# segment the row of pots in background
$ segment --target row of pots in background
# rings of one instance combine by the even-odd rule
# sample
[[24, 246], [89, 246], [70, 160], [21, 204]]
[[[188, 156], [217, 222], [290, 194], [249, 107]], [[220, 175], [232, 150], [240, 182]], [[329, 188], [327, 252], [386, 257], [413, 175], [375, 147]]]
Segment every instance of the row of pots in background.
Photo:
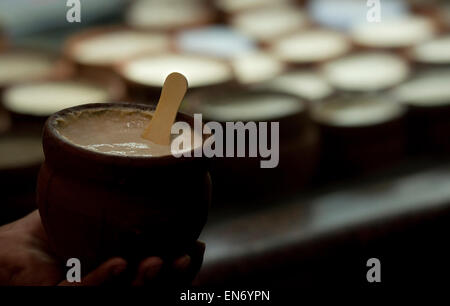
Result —
[[[315, 177], [320, 182], [365, 174], [385, 169], [402, 160], [410, 153], [432, 153], [446, 156], [450, 150], [450, 130], [449, 125], [450, 95], [444, 94], [437, 98], [433, 95], [424, 94], [414, 100], [404, 93], [403, 87], [393, 91], [375, 94], [355, 93], [336, 93], [320, 101], [309, 103], [294, 95], [265, 89], [241, 90], [230, 90], [225, 93], [212, 92], [190, 97], [185, 103], [185, 109], [191, 113], [202, 113], [205, 121], [219, 121], [224, 127], [226, 121], [273, 121], [280, 122], [280, 163], [276, 169], [261, 169], [259, 162], [265, 158], [216, 158], [212, 164], [212, 175], [215, 186], [215, 200], [240, 199], [244, 200], [258, 196], [267, 197], [300, 190]], [[419, 77], [403, 86], [418, 91], [418, 82], [429, 82]], [[432, 85], [443, 89], [450, 76], [447, 72], [447, 80], [440, 79], [439, 83]], [[299, 107], [287, 107], [288, 101], [296, 101]], [[433, 79], [437, 76], [426, 76]]]
[[[286, 59], [281, 63], [266, 53], [262, 54], [259, 63], [270, 63], [266, 65], [260, 64], [244, 65], [254, 59], [254, 52], [234, 64], [227, 57], [220, 59], [196, 55], [186, 56], [174, 53], [173, 41], [164, 36], [113, 28], [89, 31], [74, 37], [67, 45], [65, 62], [53, 57], [50, 61], [46, 55], [25, 55], [28, 59], [20, 59], [21, 53], [15, 51], [8, 56], [19, 56], [19, 62], [29, 63], [14, 70], [27, 76], [18, 82], [40, 80], [39, 85], [21, 85], [10, 88], [4, 96], [8, 98], [9, 102], [2, 101], [13, 115], [13, 122], [23, 122], [18, 127], [30, 122], [32, 117], [39, 117], [42, 124], [43, 118], [62, 107], [60, 98], [58, 109], [47, 110], [47, 114], [36, 112], [35, 99], [45, 86], [58, 87], [67, 93], [62, 96], [75, 96], [65, 91], [70, 87], [75, 90], [81, 86], [91, 94], [90, 100], [98, 102], [123, 99], [123, 87], [112, 71], [113, 66], [119, 65], [119, 75], [127, 86], [130, 100], [156, 103], [163, 79], [162, 75], [148, 74], [152, 67], [170, 70], [172, 61], [192, 72], [192, 95], [204, 96], [203, 101], [214, 100], [224, 93], [239, 92], [253, 83], [258, 83], [278, 75], [275, 79], [256, 85], [274, 91], [284, 91], [313, 101], [339, 96], [341, 92], [363, 93], [370, 91], [383, 91], [405, 81], [411, 73], [405, 61], [390, 53], [362, 53], [334, 59], [344, 55], [352, 49], [346, 38], [335, 32], [319, 30], [306, 31], [283, 41], [287, 46], [319, 39], [329, 41], [327, 52], [316, 55], [318, 49], [306, 50], [306, 57]], [[314, 119], [300, 129], [296, 137], [282, 143], [280, 153], [284, 161], [277, 170], [265, 173], [258, 169], [259, 161], [242, 160], [241, 165], [229, 167], [226, 161], [221, 167], [220, 162], [215, 162], [216, 172], [226, 174], [217, 176], [219, 181], [225, 177], [225, 184], [236, 181], [241, 183], [232, 185], [250, 195], [247, 188], [251, 181], [257, 190], [262, 181], [275, 189], [283, 190], [291, 182], [294, 190], [299, 189], [314, 172], [317, 162], [318, 139], [322, 139], [322, 149], [325, 154], [322, 160], [330, 164], [342, 165], [343, 173], [350, 173], [352, 168], [358, 173], [374, 167], [367, 150], [389, 155], [378, 160], [398, 159], [405, 147], [401, 145], [404, 138], [398, 127], [403, 125], [398, 123], [403, 116], [399, 115], [388, 138], [392, 141], [363, 142], [363, 138], [383, 139], [382, 132], [389, 130], [379, 125], [372, 129], [363, 129], [359, 126], [330, 128], [323, 122]], [[439, 105], [410, 105], [408, 109], [409, 135], [425, 148], [443, 148], [448, 137], [448, 121], [445, 114], [448, 107], [445, 96]], [[87, 38], [118, 31], [127, 38], [135, 37], [137, 48], [142, 47], [142, 36], [148, 37], [149, 54], [135, 57], [119, 64], [114, 57], [108, 59], [103, 56], [90, 56], [97, 43], [87, 44], [79, 54], [88, 62], [76, 60], [72, 53]], [[449, 45], [444, 37], [408, 50], [409, 58], [421, 64], [413, 67], [422, 69], [438, 66], [448, 66], [448, 59], [442, 49]], [[351, 102], [360, 99], [357, 94], [355, 98], [347, 98], [329, 105], [345, 104], [344, 109], [353, 109]], [[123, 49], [117, 47], [119, 59], [134, 49], [127, 46]], [[301, 67], [320, 67], [321, 74], [307, 70], [298, 70]], [[360, 74], [355, 78], [348, 71], [364, 71], [372, 67], [367, 74]], [[73, 61], [78, 75], [83, 75], [82, 80], [74, 77]], [[109, 38], [117, 46], [123, 46], [116, 39], [120, 38]], [[269, 68], [255, 71], [254, 67], [261, 66]], [[173, 52], [167, 54], [161, 54], [167, 48]], [[81, 101], [70, 101], [64, 107]], [[14, 62], [11, 57], [6, 61], [10, 64]], [[98, 65], [96, 58], [105, 61]], [[112, 50], [106, 43], [104, 50]], [[333, 95], [335, 87], [340, 93]], [[28, 106], [32, 107], [27, 111], [22, 111]], [[5, 83], [2, 87], [11, 87]], [[330, 104], [323, 102], [316, 105]], [[254, 169], [254, 176], [249, 169]], [[386, 65], [385, 60], [392, 64]], [[398, 54], [405, 54], [404, 50]]]
[[[296, 112], [285, 114], [279, 118], [274, 118], [269, 115], [263, 120], [272, 121], [280, 121], [281, 126], [285, 126], [287, 120], [297, 122], [298, 126], [290, 126], [290, 137], [283, 137], [280, 146], [280, 166], [273, 170], [264, 170], [259, 168], [259, 159], [221, 159], [213, 162], [213, 174], [217, 183], [217, 196], [225, 198], [230, 192], [220, 192], [222, 185], [225, 191], [232, 181], [237, 193], [241, 188], [240, 198], [244, 195], [253, 195], [261, 188], [261, 184], [267, 184], [264, 190], [271, 191], [276, 190], [283, 191], [288, 186], [292, 190], [298, 190], [313, 176], [317, 163], [317, 152], [319, 152], [319, 139], [321, 139], [323, 157], [321, 161], [323, 172], [344, 174], [359, 173], [378, 168], [376, 161], [383, 165], [402, 157], [405, 149], [405, 140], [402, 122], [404, 118], [404, 107], [396, 104], [388, 98], [384, 101], [380, 98], [367, 98], [361, 94], [343, 96], [335, 94], [324, 101], [310, 104], [313, 120], [307, 119], [305, 103], [300, 101], [300, 96], [290, 96], [291, 101], [295, 97], [295, 103], [302, 105]], [[435, 148], [444, 145], [448, 134], [448, 120], [443, 110], [448, 110], [448, 99], [445, 95], [445, 81], [439, 76], [431, 79], [440, 81], [437, 85], [432, 81], [425, 80], [423, 84], [434, 86], [430, 98], [424, 94], [414, 105], [407, 93], [419, 90], [413, 81], [398, 88], [395, 92], [398, 97], [406, 102], [411, 102], [410, 115], [411, 131], [420, 130], [411, 134], [417, 145], [430, 144]], [[199, 112], [205, 112], [202, 108], [208, 105], [222, 105], [221, 100], [229, 101], [237, 107], [249, 107], [249, 102], [244, 99], [237, 99], [238, 95], [250, 96], [255, 108], [249, 112], [257, 115], [259, 107], [266, 108], [268, 99], [262, 97], [287, 96], [287, 94], [274, 91], [264, 91], [258, 90], [254, 93], [230, 86], [226, 87], [211, 89], [204, 91], [199, 91], [190, 97], [196, 101]], [[34, 100], [39, 97], [32, 89], [39, 90], [39, 86], [16, 87], [6, 92], [5, 97], [14, 97], [15, 92], [31, 90], [32, 94], [27, 93], [29, 105], [35, 110]], [[229, 121], [243, 120], [239, 116], [239, 111], [235, 111], [236, 117], [229, 117]], [[53, 82], [52, 86], [59, 84], [68, 87], [67, 81]], [[439, 101], [432, 95], [436, 92], [443, 93]], [[273, 109], [278, 109], [276, 98], [270, 104]], [[380, 117], [378, 122], [371, 121], [372, 115]], [[217, 119], [206, 114], [205, 121]], [[24, 119], [31, 116], [21, 116], [16, 113], [14, 117]], [[344, 118], [344, 122], [334, 123], [335, 118], [338, 122], [340, 116]], [[110, 102], [111, 96], [99, 95]], [[14, 99], [10, 99], [4, 104], [8, 107]], [[332, 170], [336, 165], [340, 171]], [[189, 100], [184, 103], [189, 108]], [[356, 118], [359, 122], [351, 122]], [[412, 93], [412, 98], [418, 96]], [[387, 67], [396, 67], [394, 64]], [[31, 153], [33, 150], [24, 150]]]
[[[267, 9], [278, 10], [290, 10], [286, 13], [291, 17], [288, 22], [278, 19], [279, 22], [272, 23], [269, 27], [277, 32], [283, 33], [287, 30], [297, 29], [303, 25], [303, 21], [299, 21], [298, 15], [291, 12], [302, 12], [303, 1], [281, 0], [277, 1], [257, 0], [244, 1], [226, 0], [209, 1], [207, 0], [186, 0], [182, 1], [174, 0], [155, 0], [151, 1], [143, 0], [132, 1], [126, 12], [124, 23], [135, 29], [150, 31], [162, 31], [170, 33], [174, 33], [181, 30], [217, 23], [231, 23], [235, 17], [244, 14], [256, 12]], [[257, 19], [262, 16], [256, 15]], [[268, 20], [275, 20], [273, 17]]]

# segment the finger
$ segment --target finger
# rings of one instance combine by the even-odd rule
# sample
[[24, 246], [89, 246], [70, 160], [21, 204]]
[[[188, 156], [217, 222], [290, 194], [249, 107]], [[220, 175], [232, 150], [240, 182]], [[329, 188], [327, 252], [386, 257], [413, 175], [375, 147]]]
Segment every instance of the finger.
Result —
[[177, 274], [184, 274], [188, 269], [191, 263], [191, 256], [189, 255], [185, 255], [175, 260], [173, 264], [173, 267]]
[[169, 282], [174, 283], [179, 286], [191, 284], [201, 267], [203, 260], [205, 249], [205, 243], [197, 241], [193, 247], [189, 250], [187, 254], [175, 260], [172, 265]]
[[198, 241], [197, 241], [195, 245], [193, 247], [189, 252], [189, 256], [191, 257], [191, 261], [189, 266], [186, 270], [181, 270], [180, 273], [183, 273], [182, 279], [183, 278], [185, 283], [187, 284], [191, 284], [197, 275], [201, 268], [203, 262], [205, 250], [205, 243]]
[[187, 273], [187, 278], [190, 283], [193, 281], [200, 270], [203, 263], [206, 247], [205, 243], [198, 241], [197, 241], [195, 246], [191, 254], [191, 258], [192, 258], [191, 264]]
[[81, 283], [71, 283], [66, 280], [60, 283], [61, 286], [96, 286], [101, 285], [108, 281], [118, 277], [120, 275], [126, 270], [127, 263], [124, 259], [120, 258], [114, 258], [107, 261], [91, 272], [82, 279]]
[[173, 286], [177, 287], [178, 286], [182, 286], [186, 285], [186, 275], [190, 265], [191, 261], [191, 257], [187, 254], [178, 258], [169, 265], [166, 268], [162, 276], [160, 281], [164, 286], [168, 286], [172, 287]]
[[161, 258], [157, 257], [149, 257], [141, 262], [138, 269], [138, 274], [136, 278], [131, 285], [136, 286], [142, 286], [155, 280], [162, 268], [163, 264], [163, 262]]

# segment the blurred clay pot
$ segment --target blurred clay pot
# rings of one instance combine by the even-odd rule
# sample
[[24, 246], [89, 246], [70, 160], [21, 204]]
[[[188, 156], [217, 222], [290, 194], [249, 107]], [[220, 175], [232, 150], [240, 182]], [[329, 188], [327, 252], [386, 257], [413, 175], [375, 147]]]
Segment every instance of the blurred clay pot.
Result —
[[403, 82], [410, 76], [411, 70], [409, 63], [405, 58], [388, 52], [358, 52], [344, 57], [333, 60], [321, 65], [320, 71], [327, 81], [340, 92], [359, 94], [366, 93], [377, 93], [394, 87]]
[[117, 66], [117, 71], [126, 84], [127, 90], [131, 101], [154, 104], [158, 102], [163, 84], [166, 76], [173, 72], [179, 72], [185, 75], [189, 84], [189, 93], [212, 89], [221, 89], [236, 85], [235, 83], [233, 70], [230, 64], [225, 61], [205, 56], [171, 53], [167, 54], [148, 54], [137, 56], [124, 62]]
[[357, 48], [367, 51], [389, 51], [401, 53], [408, 48], [433, 38], [438, 32], [438, 27], [434, 19], [418, 15], [411, 15], [403, 17], [391, 18], [379, 23], [372, 23], [364, 22], [354, 25], [350, 32], [350, 36]]
[[209, 0], [154, 0], [150, 1], [146, 0], [138, 0], [130, 3], [125, 18], [126, 23], [129, 27], [141, 30], [152, 31], [163, 31], [167, 33], [173, 33], [184, 29], [202, 26], [214, 23], [217, 19], [217, 14]]
[[279, 60], [287, 64], [292, 68], [316, 68], [316, 66], [323, 63], [343, 56], [349, 53], [352, 49], [352, 44], [350, 40], [347, 36], [340, 32], [319, 28], [313, 28], [300, 31], [283, 37], [273, 42], [269, 48], [270, 53]]
[[392, 164], [403, 158], [405, 153], [405, 138], [404, 119], [406, 111], [402, 105], [397, 104], [391, 99], [382, 96], [361, 94], [359, 95], [336, 95], [317, 103], [312, 106], [311, 114], [312, 118], [320, 128], [321, 140], [321, 167], [320, 172], [321, 178], [332, 179], [367, 173]]
[[141, 53], [164, 52], [170, 51], [172, 42], [170, 36], [161, 32], [147, 32], [134, 30], [128, 27], [122, 26], [105, 26], [91, 28], [77, 33], [71, 36], [66, 42], [64, 48], [64, 53], [67, 59], [72, 62], [77, 69], [82, 72], [91, 71], [101, 71], [111, 73], [115, 73], [114, 68], [116, 64]]
[[46, 119], [52, 114], [66, 108], [87, 103], [103, 103], [123, 100], [125, 93], [125, 89], [123, 84], [120, 79], [107, 73], [96, 72], [92, 72], [81, 74], [75, 77], [61, 78], [57, 80], [43, 80], [23, 83], [7, 88], [3, 93], [3, 106], [11, 115], [14, 128], [28, 128], [41, 130]]
[[417, 45], [409, 49], [406, 53], [407, 57], [414, 63], [415, 63], [418, 69], [416, 70], [427, 70], [431, 68], [450, 68], [450, 34], [440, 36]]
[[26, 82], [34, 81], [53, 80], [57, 80], [62, 78], [66, 78], [73, 75], [73, 67], [66, 61], [54, 54], [40, 50], [21, 48], [23, 49], [8, 49], [7, 51], [0, 53], [0, 93], [8, 87]]
[[392, 90], [392, 94], [395, 99], [407, 107], [408, 111], [407, 115], [408, 129], [408, 140], [410, 148], [414, 153], [437, 153], [450, 152], [450, 81], [450, 71], [445, 67], [441, 69], [429, 69], [423, 71], [407, 82]]
[[231, 16], [229, 22], [230, 26], [237, 31], [244, 34], [258, 42], [263, 47], [269, 46], [277, 40], [289, 35], [303, 30], [308, 27], [311, 23], [307, 14], [303, 9], [291, 4], [292, 5], [281, 5], [267, 6], [250, 10], [246, 10], [238, 13]]
[[264, 88], [294, 95], [311, 103], [322, 100], [334, 94], [334, 89], [325, 79], [325, 78], [314, 70], [308, 69], [294, 69], [259, 85], [256, 86], [259, 88]]
[[[75, 111], [79, 111], [102, 108], [109, 109], [116, 108], [149, 111], [155, 110], [150, 106], [121, 103], [84, 105], [64, 110], [53, 115], [46, 122], [43, 134], [43, 146], [45, 157], [45, 162], [39, 173], [37, 202], [42, 219], [52, 250], [63, 260], [74, 257], [80, 259], [83, 266], [90, 268], [113, 256], [120, 256], [134, 263], [146, 257], [155, 255], [165, 258], [171, 258], [182, 255], [197, 239], [206, 221], [210, 199], [211, 183], [204, 158], [184, 157], [176, 158], [171, 155], [156, 157], [122, 156], [110, 155], [88, 150], [73, 144], [58, 134], [58, 121]], [[177, 120], [193, 124], [193, 118], [183, 114], [178, 114]]]
[[216, 8], [218, 11], [220, 16], [220, 20], [225, 23], [229, 22], [232, 17], [240, 13], [247, 12], [263, 8], [284, 7], [288, 6], [291, 7], [296, 4], [296, 0], [279, 0], [275, 1], [271, 0], [253, 0], [249, 1], [235, 0], [214, 0]]
[[263, 83], [263, 82], [271, 80], [279, 75], [286, 70], [286, 65], [277, 59], [270, 53], [258, 51], [253, 51], [236, 57], [230, 60], [230, 63], [234, 71], [236, 82], [243, 88]]
[[[267, 140], [268, 148], [274, 148], [275, 144], [270, 142], [273, 137], [271, 127], [273, 123], [279, 123], [279, 163], [273, 168], [262, 168], [261, 161], [270, 159], [261, 156], [249, 157], [250, 145], [255, 139], [250, 139], [248, 131], [245, 136], [245, 157], [237, 157], [236, 148], [241, 140], [234, 137], [234, 157], [214, 157], [211, 166], [211, 173], [214, 183], [214, 200], [222, 202], [227, 201], [233, 203], [251, 199], [260, 199], [278, 196], [284, 193], [291, 193], [302, 189], [310, 180], [317, 166], [319, 141], [317, 131], [311, 123], [307, 115], [307, 105], [302, 99], [296, 96], [278, 92], [259, 89], [250, 90], [236, 89], [224, 93], [212, 92], [191, 96], [184, 101], [184, 109], [189, 113], [202, 114], [205, 124], [212, 121], [219, 123], [222, 127], [224, 139], [231, 136], [226, 127], [229, 122], [233, 123], [240, 122], [245, 124], [254, 123], [258, 126], [263, 122], [267, 122]], [[262, 133], [260, 129], [256, 133], [260, 144]], [[228, 146], [225, 140], [223, 146], [224, 156]]]

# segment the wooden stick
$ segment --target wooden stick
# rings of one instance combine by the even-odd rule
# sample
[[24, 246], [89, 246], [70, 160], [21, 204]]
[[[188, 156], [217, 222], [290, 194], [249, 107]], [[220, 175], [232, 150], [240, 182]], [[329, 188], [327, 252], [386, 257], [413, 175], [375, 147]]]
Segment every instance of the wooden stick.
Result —
[[179, 108], [188, 88], [188, 83], [185, 77], [179, 73], [171, 73], [166, 79], [163, 86], [161, 96], [152, 118], [149, 124], [143, 133], [142, 137], [157, 144], [164, 145], [170, 145], [171, 141], [171, 129], [176, 117]]

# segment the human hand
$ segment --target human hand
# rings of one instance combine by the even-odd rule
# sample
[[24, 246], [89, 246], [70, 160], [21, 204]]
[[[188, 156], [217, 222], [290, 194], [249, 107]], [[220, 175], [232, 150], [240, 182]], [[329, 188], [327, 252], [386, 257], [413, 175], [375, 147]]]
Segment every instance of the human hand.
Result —
[[[67, 286], [95, 286], [113, 282], [121, 276], [127, 269], [127, 262], [121, 258], [113, 258], [108, 260], [84, 277], [80, 283], [70, 283], [65, 279], [64, 266], [52, 254], [49, 248], [47, 236], [41, 222], [38, 210], [17, 221], [0, 227], [0, 285], [19, 286], [52, 286], [56, 285]], [[131, 285], [139, 286], [161, 282], [169, 275], [171, 279], [178, 279], [188, 283], [192, 282], [202, 264], [205, 245], [198, 241], [190, 253], [177, 259], [170, 265], [165, 278], [160, 274], [164, 264], [161, 258], [155, 257], [146, 258], [140, 264], [136, 275]]]

